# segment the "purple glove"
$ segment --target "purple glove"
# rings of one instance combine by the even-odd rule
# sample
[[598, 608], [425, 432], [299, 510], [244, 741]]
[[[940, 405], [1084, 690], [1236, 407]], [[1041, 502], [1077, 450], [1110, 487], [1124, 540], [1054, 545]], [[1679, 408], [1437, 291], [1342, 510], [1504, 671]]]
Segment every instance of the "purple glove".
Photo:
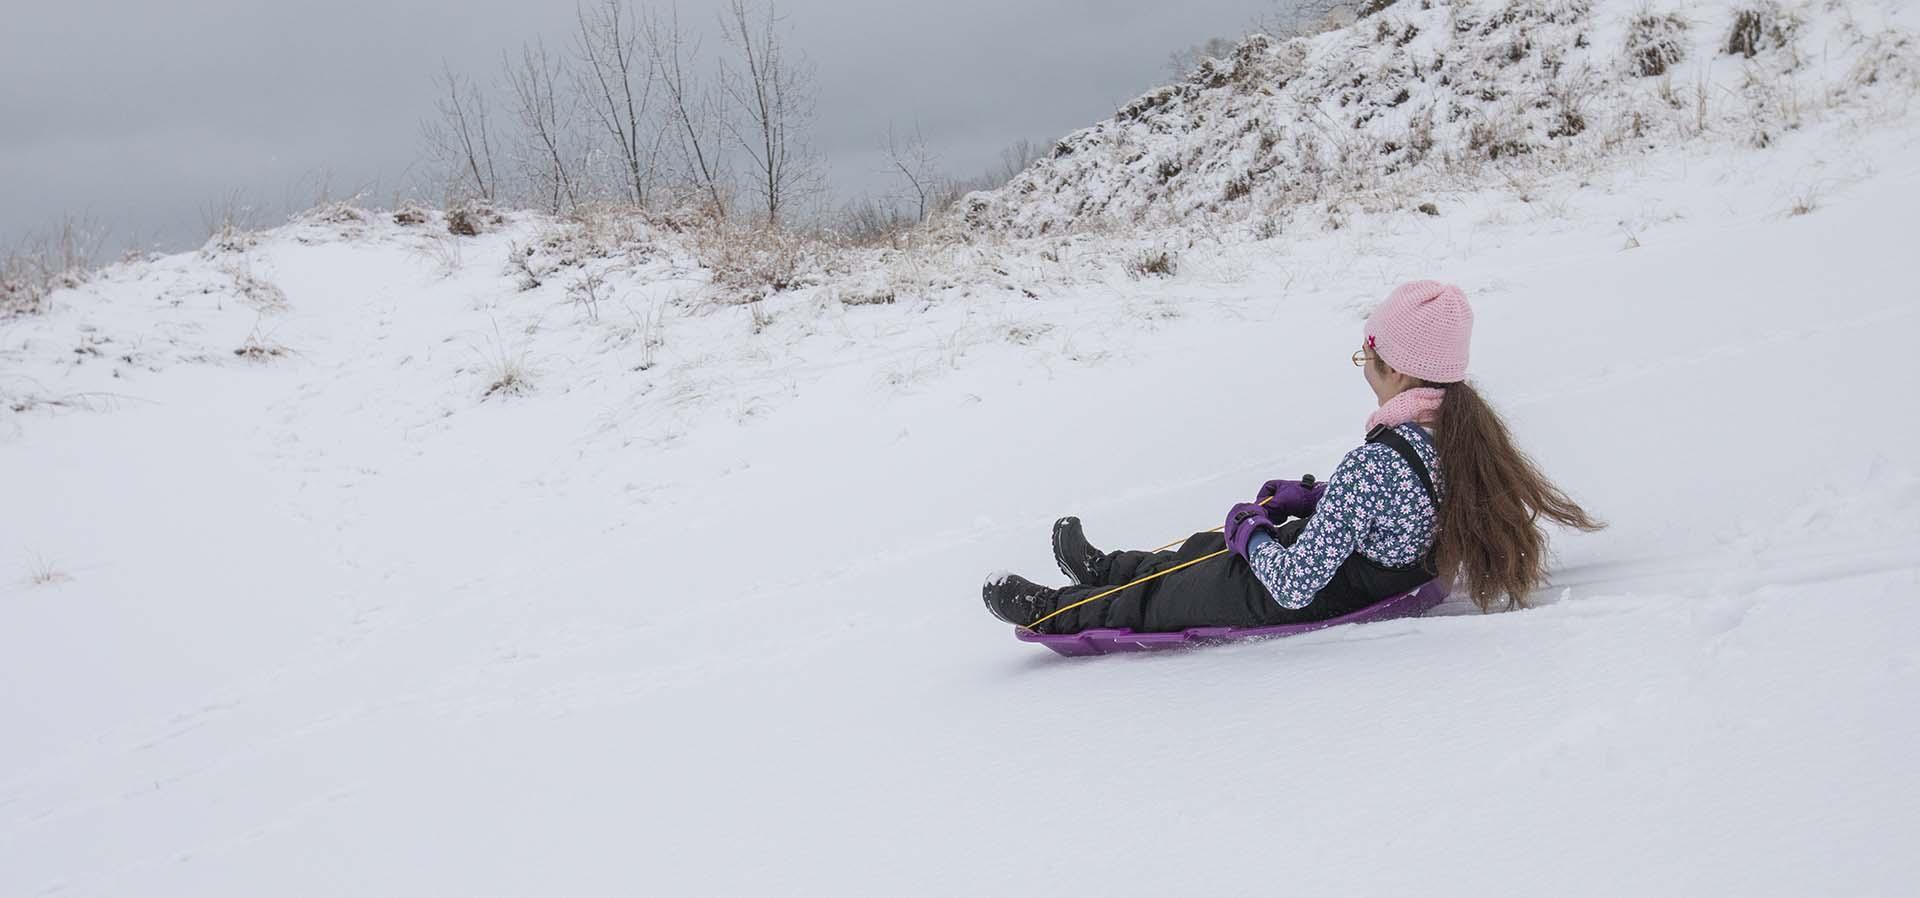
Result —
[[1283, 520], [1289, 517], [1306, 517], [1312, 514], [1325, 490], [1327, 484], [1314, 482], [1310, 474], [1300, 480], [1276, 480], [1267, 482], [1256, 496], [1256, 501], [1271, 500], [1266, 502], [1265, 507], [1272, 510], [1276, 519]]
[[1223, 533], [1226, 537], [1228, 548], [1235, 554], [1247, 559], [1247, 546], [1253, 534], [1263, 529], [1271, 529], [1275, 524], [1271, 508], [1253, 503], [1238, 503], [1231, 508], [1223, 526]]

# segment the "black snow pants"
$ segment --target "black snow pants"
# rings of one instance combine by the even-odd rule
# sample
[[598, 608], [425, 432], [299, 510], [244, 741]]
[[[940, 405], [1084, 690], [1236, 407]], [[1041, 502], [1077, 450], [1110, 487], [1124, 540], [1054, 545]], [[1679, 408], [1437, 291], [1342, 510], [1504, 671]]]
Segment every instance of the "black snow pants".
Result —
[[[1388, 568], [1355, 552], [1337, 570], [1333, 578], [1304, 609], [1287, 609], [1276, 603], [1244, 558], [1227, 553], [1061, 614], [1041, 625], [1042, 632], [1069, 633], [1098, 628], [1127, 628], [1139, 632], [1167, 632], [1202, 626], [1255, 627], [1326, 620], [1354, 612], [1387, 598], [1413, 590], [1436, 576], [1423, 562], [1403, 568]], [[1105, 583], [1060, 589], [1059, 608], [1226, 547], [1222, 533], [1196, 533], [1177, 549], [1159, 552], [1125, 551], [1110, 554]], [[1276, 539], [1284, 545], [1292, 545], [1307, 521], [1298, 518], [1277, 528]]]

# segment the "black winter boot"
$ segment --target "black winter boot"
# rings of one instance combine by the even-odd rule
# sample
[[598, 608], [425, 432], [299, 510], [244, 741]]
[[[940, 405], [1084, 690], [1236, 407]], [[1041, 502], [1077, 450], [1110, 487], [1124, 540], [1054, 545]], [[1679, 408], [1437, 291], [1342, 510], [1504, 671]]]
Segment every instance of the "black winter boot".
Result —
[[1052, 531], [1052, 547], [1059, 569], [1076, 585], [1101, 585], [1108, 573], [1109, 561], [1106, 554], [1091, 546], [1084, 535], [1080, 521], [1077, 517], [1070, 516], [1057, 519]]
[[1024, 627], [1053, 611], [1058, 606], [1057, 591], [1039, 585], [1013, 574], [990, 576], [983, 586], [983, 600], [989, 612], [1002, 621]]

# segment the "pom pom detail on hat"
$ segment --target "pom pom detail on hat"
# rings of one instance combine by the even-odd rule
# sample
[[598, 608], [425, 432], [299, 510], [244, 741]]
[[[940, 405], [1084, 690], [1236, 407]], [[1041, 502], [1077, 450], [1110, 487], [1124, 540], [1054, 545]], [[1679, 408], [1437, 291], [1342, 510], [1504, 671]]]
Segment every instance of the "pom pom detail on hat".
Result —
[[1433, 383], [1461, 382], [1466, 376], [1474, 314], [1463, 292], [1457, 286], [1424, 279], [1400, 285], [1368, 318], [1363, 331], [1369, 347], [1393, 369]]

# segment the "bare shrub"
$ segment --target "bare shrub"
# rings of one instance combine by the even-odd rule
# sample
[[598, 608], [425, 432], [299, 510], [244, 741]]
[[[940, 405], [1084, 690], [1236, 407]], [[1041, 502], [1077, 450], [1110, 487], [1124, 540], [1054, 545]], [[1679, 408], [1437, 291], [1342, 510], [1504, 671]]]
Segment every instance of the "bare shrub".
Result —
[[256, 325], [241, 345], [233, 350], [234, 355], [250, 362], [264, 362], [287, 355], [289, 351], [286, 347], [274, 341], [268, 336], [261, 333]]
[[1649, 7], [1642, 7], [1629, 20], [1624, 50], [1629, 70], [1636, 76], [1645, 77], [1662, 75], [1672, 66], [1684, 58], [1684, 43], [1689, 26], [1688, 21], [1676, 13], [1656, 13]]
[[489, 204], [482, 202], [468, 202], [457, 206], [447, 212], [447, 225], [449, 233], [460, 236], [476, 236], [503, 223], [505, 218]]
[[1737, 12], [1729, 32], [1724, 52], [1730, 55], [1740, 55], [1751, 58], [1757, 55], [1764, 40], [1764, 25], [1762, 17], [1758, 10], [1744, 9]]
[[1170, 277], [1176, 274], [1178, 269], [1178, 259], [1172, 251], [1164, 249], [1153, 249], [1139, 252], [1126, 262], [1126, 269], [1129, 275], [1137, 279], [1149, 277]]
[[501, 336], [496, 322], [494, 326], [494, 333], [483, 356], [486, 385], [481, 394], [482, 401], [496, 396], [504, 398], [526, 395], [534, 390], [534, 372], [528, 363], [526, 350], [509, 348]]
[[1356, 2], [1352, 0], [1298, 0], [1292, 3], [1280, 4], [1281, 12], [1263, 16], [1256, 20], [1258, 30], [1276, 39], [1283, 41], [1296, 37], [1309, 37], [1337, 29], [1353, 23], [1363, 14], [1374, 14], [1393, 5], [1396, 0], [1374, 0], [1370, 2]]
[[71, 581], [71, 576], [61, 570], [49, 559], [34, 552], [28, 560], [28, 584], [35, 587], [46, 586]]
[[432, 265], [436, 275], [442, 278], [449, 277], [459, 271], [463, 263], [463, 252], [460, 242], [454, 234], [429, 234], [415, 251]]
[[533, 385], [530, 373], [524, 366], [521, 359], [516, 357], [508, 357], [500, 360], [492, 370], [491, 380], [482, 394], [482, 399], [498, 396], [506, 397], [526, 395], [532, 391]]
[[1724, 49], [1725, 54], [1752, 58], [1763, 52], [1790, 47], [1803, 23], [1795, 14], [1786, 10], [1774, 0], [1769, 0], [1758, 5], [1738, 10], [1729, 29]]
[[410, 204], [395, 211], [392, 216], [394, 223], [403, 226], [419, 226], [428, 223], [431, 218], [431, 213], [423, 207]]
[[88, 280], [104, 239], [104, 230], [88, 219], [68, 217], [46, 232], [28, 237], [14, 249], [0, 256], [0, 321], [45, 312], [52, 294], [58, 289], [78, 287]]
[[1524, 125], [1520, 117], [1504, 110], [1475, 121], [1469, 129], [1468, 138], [1468, 148], [1491, 161], [1522, 155], [1531, 152], [1533, 148], [1524, 140]]
[[1798, 192], [1793, 196], [1787, 210], [1788, 217], [1795, 217], [1807, 215], [1818, 209], [1820, 204], [1820, 198], [1817, 188], [1810, 186]]
[[564, 248], [574, 258], [604, 258], [616, 255], [625, 255], [636, 261], [643, 261], [657, 250], [651, 239], [652, 229], [645, 209], [622, 203], [584, 203], [575, 209], [560, 232], [550, 232], [543, 236], [543, 243]]
[[1547, 94], [1553, 112], [1547, 132], [1549, 139], [1575, 136], [1585, 131], [1587, 127], [1586, 107], [1595, 93], [1594, 80], [1589, 70], [1583, 68], [1572, 75], [1557, 79], [1548, 86]]
[[844, 205], [836, 220], [835, 228], [846, 241], [856, 246], [892, 245], [904, 233], [917, 223], [915, 216], [870, 196], [863, 196]]
[[633, 371], [647, 371], [656, 365], [658, 351], [664, 344], [664, 334], [663, 307], [657, 303], [651, 303], [645, 312], [635, 315], [629, 307], [629, 314], [634, 320], [634, 327], [639, 350], [638, 363], [634, 366]]
[[239, 295], [260, 311], [282, 311], [288, 306], [287, 298], [283, 290], [274, 283], [254, 275], [244, 259], [239, 262], [226, 266], [224, 271], [232, 280]]
[[1180, 80], [1185, 79], [1196, 70], [1202, 61], [1210, 59], [1225, 59], [1230, 58], [1238, 44], [1237, 40], [1221, 37], [1214, 37], [1202, 43], [1193, 45], [1170, 55], [1168, 63], [1168, 70], [1173, 79]]
[[481, 227], [477, 218], [464, 208], [456, 208], [447, 213], [447, 224], [449, 233], [456, 236], [476, 236], [481, 233]]
[[1417, 162], [1427, 156], [1433, 149], [1435, 144], [1433, 107], [1429, 106], [1414, 113], [1411, 119], [1406, 137], [1407, 158], [1408, 162]]
[[611, 289], [602, 273], [598, 271], [589, 270], [567, 288], [569, 300], [584, 310], [590, 322], [597, 323], [600, 319], [600, 304], [611, 296]]
[[820, 248], [803, 235], [782, 228], [767, 226], [742, 226], [720, 223], [696, 233], [692, 245], [696, 259], [711, 272], [712, 284], [734, 294], [743, 301], [799, 287], [810, 259]]
[[1871, 34], [1861, 46], [1858, 56], [1843, 78], [1829, 89], [1829, 102], [1838, 102], [1846, 93], [1859, 91], [1883, 83], [1899, 84], [1909, 91], [1920, 90], [1920, 41], [1913, 33], [1895, 29], [1887, 29]]
[[310, 222], [340, 225], [363, 224], [370, 218], [366, 212], [347, 201], [331, 201], [315, 206], [299, 216], [300, 220]]
[[847, 290], [839, 292], [839, 301], [846, 306], [889, 305], [897, 302], [897, 291], [891, 287], [863, 290]]
[[43, 313], [47, 306], [47, 298], [51, 291], [44, 269], [36, 258], [16, 253], [0, 258], [0, 321]]
[[203, 204], [201, 217], [208, 234], [208, 240], [201, 250], [202, 255], [209, 257], [225, 253], [243, 252], [253, 247], [257, 241], [254, 232], [257, 226], [257, 211], [247, 200], [243, 191], [234, 190]]
[[1047, 149], [1027, 139], [1019, 139], [1001, 149], [998, 161], [985, 172], [970, 178], [939, 178], [940, 185], [928, 212], [928, 218], [935, 216], [956, 205], [969, 194], [978, 191], [992, 190], [1006, 185], [1025, 171]]
[[517, 289], [523, 292], [538, 289], [543, 283], [547, 272], [544, 267], [536, 267], [534, 247], [521, 245], [516, 242], [509, 245], [509, 250], [507, 260], [509, 273], [515, 275]]

